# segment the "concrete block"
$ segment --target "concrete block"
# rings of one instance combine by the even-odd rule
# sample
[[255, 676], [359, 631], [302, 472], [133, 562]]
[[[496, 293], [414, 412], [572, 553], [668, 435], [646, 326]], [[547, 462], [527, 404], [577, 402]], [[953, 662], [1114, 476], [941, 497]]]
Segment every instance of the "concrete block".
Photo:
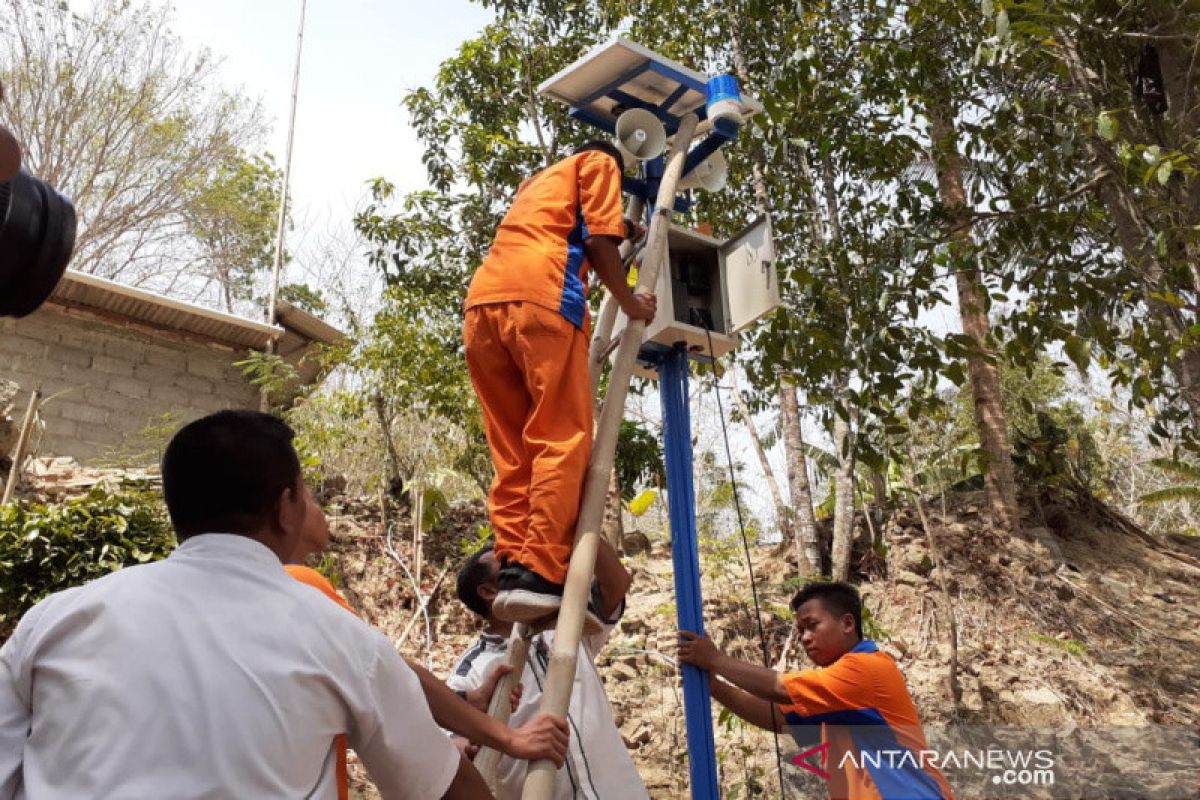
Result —
[[191, 403], [192, 395], [185, 391], [173, 385], [151, 385], [149, 398], [158, 406], [168, 411], [172, 411], [178, 408], [186, 407]]
[[78, 437], [78, 423], [69, 419], [44, 417], [46, 424], [46, 441], [52, 440], [69, 441]]
[[153, 365], [149, 363], [134, 365], [133, 372], [134, 377], [144, 382], [152, 388], [160, 386], [172, 386], [181, 373], [179, 367]]
[[87, 465], [99, 458], [102, 452], [102, 446], [91, 444], [81, 440], [76, 439], [65, 445], [61, 453], [56, 453], [63, 455], [70, 455], [82, 464]]
[[[88, 424], [99, 425], [106, 425], [109, 418], [109, 411], [91, 404], [75, 401], [63, 401], [59, 407], [59, 413], [62, 418]], [[85, 431], [82, 438], [88, 438]]]
[[123, 421], [125, 417], [133, 411], [132, 407], [140, 402], [124, 394], [112, 391], [95, 391], [88, 394], [86, 401], [89, 405], [119, 413], [111, 416], [116, 424], [118, 419]]
[[90, 369], [94, 352], [91, 350], [59, 345], [50, 348], [47, 354], [47, 359], [63, 365], [78, 368], [86, 368]]
[[133, 430], [126, 430], [116, 425], [79, 424], [78, 438], [83, 441], [112, 448], [123, 445], [141, 429], [140, 425]]
[[111, 374], [125, 376], [134, 376], [135, 364], [127, 360], [106, 355], [93, 355], [91, 368], [95, 371]]
[[145, 351], [145, 360], [147, 364], [162, 367], [171, 367], [178, 371], [185, 371], [187, 354], [185, 349], [174, 349], [169, 347], [147, 344]]
[[149, 387], [146, 383], [135, 378], [128, 378], [113, 376], [106, 381], [106, 387], [108, 391], [115, 392], [130, 398], [144, 399], [149, 397]]
[[57, 378], [62, 377], [62, 365], [44, 358], [33, 358], [22, 355], [14, 356], [0, 357], [0, 374], [16, 382], [24, 388], [31, 388], [47, 378]]
[[33, 315], [12, 322], [12, 332], [19, 337], [54, 343], [60, 341], [62, 323], [67, 319], [61, 315], [55, 314], [48, 315], [38, 311]]
[[191, 395], [212, 395], [215, 391], [215, 385], [211, 380], [190, 374], [183, 374], [174, 379], [173, 385]]
[[46, 341], [22, 335], [15, 335], [8, 332], [0, 332], [0, 364], [2, 364], [5, 356], [23, 356], [33, 358], [45, 358], [50, 347]]
[[118, 336], [111, 335], [103, 337], [102, 346], [104, 354], [133, 364], [142, 363], [145, 359], [148, 341]]
[[229, 380], [229, 372], [236, 372], [229, 362], [225, 362], [210, 354], [205, 353], [201, 354], [189, 354], [187, 361], [187, 369], [189, 373], [214, 380]]

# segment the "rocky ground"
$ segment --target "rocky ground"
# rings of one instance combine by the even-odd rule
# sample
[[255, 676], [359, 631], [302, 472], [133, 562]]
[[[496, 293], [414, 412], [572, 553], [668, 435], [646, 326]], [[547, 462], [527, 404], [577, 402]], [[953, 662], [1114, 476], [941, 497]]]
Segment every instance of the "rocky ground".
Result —
[[[1196, 629], [1200, 595], [1200, 541], [1186, 537], [1155, 543], [1108, 509], [1080, 498], [1042, 495], [1025, 520], [1026, 536], [1014, 540], [998, 535], [982, 518], [983, 497], [969, 493], [926, 504], [935, 550], [914, 508], [892, 511], [878, 531], [885, 548], [860, 548], [861, 586], [871, 617], [868, 631], [900, 663], [926, 727], [937, 732], [955, 726], [1003, 725], [1054, 731], [1128, 729], [1148, 732], [1195, 731], [1200, 721], [1200, 632]], [[675, 624], [671, 562], [667, 543], [652, 540], [649, 550], [627, 558], [635, 579], [627, 613], [600, 660], [617, 721], [653, 798], [687, 797], [687, 760], [680, 685], [672, 659]], [[432, 641], [427, 643], [424, 622], [410, 626], [416, 608], [411, 583], [390, 555], [376, 514], [366, 506], [334, 518], [334, 543], [327, 566], [339, 575], [342, 590], [368, 621], [402, 643], [401, 649], [444, 675], [475, 636], [475, 623], [453, 597], [453, 571], [440, 584], [431, 605]], [[723, 554], [704, 563], [706, 612], [710, 633], [729, 651], [762, 661], [746, 565]], [[721, 714], [716, 725], [721, 781], [727, 798], [780, 795], [772, 739]], [[799, 584], [790, 545], [758, 548], [754, 567], [771, 661], [806, 668], [785, 617], [787, 601]], [[431, 547], [447, 561], [429, 560], [421, 578], [426, 593], [433, 589], [446, 564], [475, 534], [482, 515], [476, 506], [461, 509], [430, 535]], [[788, 796], [824, 797], [819, 780], [787, 765]], [[1101, 746], [1087, 756], [1093, 767], [1105, 759], [1117, 770], [1129, 754]], [[956, 679], [960, 698], [951, 690], [951, 615], [957, 623]], [[410, 531], [398, 528], [394, 550], [411, 565]], [[360, 768], [354, 772], [356, 797], [376, 796]], [[1152, 787], [1155, 777], [1132, 777], [1134, 796]], [[781, 737], [785, 765], [797, 748]], [[1200, 769], [1200, 758], [1181, 766]]]

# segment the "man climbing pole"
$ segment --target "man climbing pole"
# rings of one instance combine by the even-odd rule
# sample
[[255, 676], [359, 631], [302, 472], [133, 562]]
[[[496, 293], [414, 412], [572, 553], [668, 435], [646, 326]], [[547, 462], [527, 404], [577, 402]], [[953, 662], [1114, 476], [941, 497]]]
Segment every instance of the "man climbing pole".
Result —
[[[601, 140], [583, 144], [572, 155], [524, 181], [497, 232], [489, 252], [472, 279], [466, 298], [464, 332], [468, 370], [483, 411], [484, 427], [496, 472], [489, 494], [489, 512], [501, 566], [493, 611], [500, 620], [529, 623], [555, 614], [561, 602], [582, 487], [590, 456], [593, 424], [588, 358], [587, 270], [592, 268], [631, 320], [653, 320], [657, 298], [629, 290], [618, 249], [621, 240], [639, 235], [639, 227], [623, 218], [621, 202], [622, 156], [614, 146]], [[595, 626], [601, 621], [589, 610]]]

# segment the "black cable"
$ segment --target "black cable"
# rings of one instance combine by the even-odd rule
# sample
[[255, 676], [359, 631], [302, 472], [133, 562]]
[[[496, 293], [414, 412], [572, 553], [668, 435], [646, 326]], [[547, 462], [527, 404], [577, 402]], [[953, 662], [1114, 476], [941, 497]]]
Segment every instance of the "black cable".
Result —
[[[720, 396], [716, 364], [710, 331], [706, 326], [705, 330], [708, 346], [708, 353], [712, 360], [714, 384], [713, 392], [716, 397], [719, 417], [721, 424], [735, 507], [749, 575], [755, 614], [755, 620], [759, 636], [764, 667], [771, 668], [769, 650], [762, 622], [762, 615], [748, 542], [727, 428]], [[786, 796], [786, 790], [778, 732], [772, 729], [781, 799]], [[769, 700], [772, 724], [775, 718], [775, 703]]]

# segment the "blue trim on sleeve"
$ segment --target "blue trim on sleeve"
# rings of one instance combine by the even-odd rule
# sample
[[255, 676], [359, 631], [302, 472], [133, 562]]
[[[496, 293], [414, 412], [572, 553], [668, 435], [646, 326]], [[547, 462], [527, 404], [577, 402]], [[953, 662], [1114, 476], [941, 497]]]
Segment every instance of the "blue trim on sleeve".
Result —
[[[853, 755], [856, 764], [867, 769], [884, 800], [944, 800], [940, 784], [921, 765], [917, 754], [899, 743], [894, 732], [878, 709], [866, 708], [803, 716], [795, 712], [786, 712], [785, 719], [790, 733], [802, 749], [809, 746], [814, 725], [828, 724], [848, 729], [855, 747]], [[874, 652], [875, 643], [864, 640], [872, 649], [858, 652]]]
[[585, 256], [584, 242], [588, 236], [588, 230], [580, 207], [576, 206], [576, 222], [567, 237], [567, 249], [568, 257], [566, 261], [562, 295], [559, 312], [576, 327], [582, 329], [584, 319], [585, 303], [584, 288], [580, 273]]

